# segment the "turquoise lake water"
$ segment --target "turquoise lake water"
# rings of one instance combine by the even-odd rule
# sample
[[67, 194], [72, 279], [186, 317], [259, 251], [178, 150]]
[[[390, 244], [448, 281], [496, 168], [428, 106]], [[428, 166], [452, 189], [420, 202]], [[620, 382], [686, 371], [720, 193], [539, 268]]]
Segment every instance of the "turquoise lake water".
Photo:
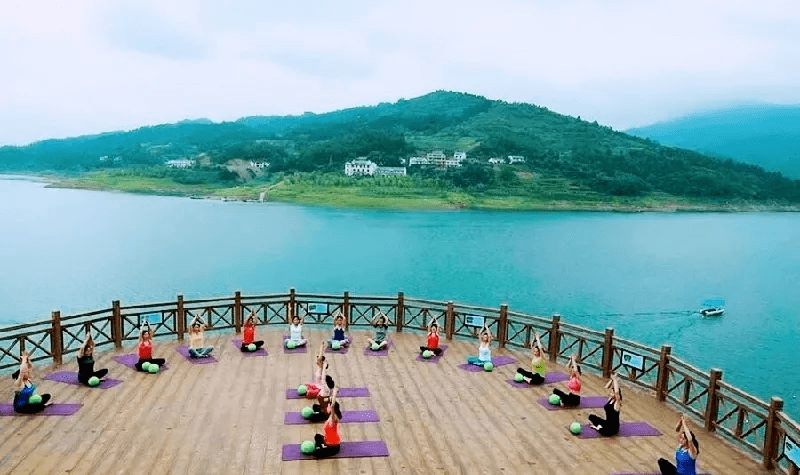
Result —
[[[716, 213], [642, 214], [545, 212], [416, 212], [326, 209], [279, 204], [226, 202], [46, 188], [39, 182], [0, 179], [0, 324], [46, 319], [54, 308], [69, 313], [106, 308], [117, 298], [125, 304], [171, 301], [180, 293], [188, 299], [231, 295], [237, 290], [253, 295], [287, 291], [291, 286], [302, 292], [396, 295], [398, 291], [417, 297], [494, 307], [506, 302], [510, 309], [543, 316], [560, 313], [564, 321], [601, 330], [611, 325], [618, 336], [657, 347], [668, 342], [674, 354], [703, 370], [722, 368], [725, 380], [765, 400], [774, 394], [784, 398], [787, 410], [798, 420], [800, 383], [794, 372], [800, 362], [796, 348], [800, 335], [800, 214], [784, 213], [720, 214]], [[694, 313], [706, 298], [725, 298], [727, 311], [722, 318], [700, 318]]]

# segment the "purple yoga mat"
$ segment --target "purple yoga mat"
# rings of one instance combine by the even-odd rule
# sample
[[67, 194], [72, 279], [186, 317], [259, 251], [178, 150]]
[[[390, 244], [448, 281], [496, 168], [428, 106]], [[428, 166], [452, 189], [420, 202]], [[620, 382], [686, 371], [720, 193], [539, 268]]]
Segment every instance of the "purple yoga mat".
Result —
[[[338, 453], [328, 458], [348, 458], [371, 457], [384, 457], [389, 456], [388, 446], [382, 441], [358, 441], [354, 442], [342, 442]], [[300, 443], [294, 444], [285, 444], [282, 448], [282, 461], [305, 460], [314, 460], [315, 457], [303, 454], [300, 450]]]
[[439, 348], [443, 351], [438, 355], [434, 355], [430, 357], [432, 358], [427, 359], [423, 358], [421, 354], [418, 354], [416, 358], [417, 361], [428, 362], [438, 363], [438, 362], [443, 356], [447, 348], [447, 345], [440, 345]]
[[[82, 404], [78, 403], [62, 403], [60, 404], [52, 404], [45, 407], [43, 411], [29, 415], [39, 416], [53, 416], [57, 415], [62, 416], [73, 415], [81, 408]], [[0, 404], [0, 416], [28, 415], [29, 414], [18, 414], [14, 412], [12, 404]]]
[[325, 352], [325, 353], [340, 354], [345, 354], [348, 352], [349, 346], [351, 342], [346, 346], [342, 346], [339, 350], [334, 350], [328, 345], [326, 345]]
[[[369, 389], [365, 387], [354, 387], [348, 388], [344, 387], [338, 389], [337, 397], [370, 397]], [[297, 394], [296, 388], [291, 388], [286, 390], [286, 399], [308, 399], [304, 396], [301, 396]]]
[[[570, 378], [565, 373], [557, 372], [547, 372], [545, 376], [545, 381], [541, 384], [549, 384], [566, 381]], [[507, 383], [516, 388], [521, 388], [523, 389], [539, 386], [541, 385], [531, 385], [525, 382], [517, 382], [512, 379], [508, 379]]]
[[[119, 363], [137, 371], [135, 366], [138, 362], [139, 358], [137, 354], [127, 354], [123, 355], [119, 355], [113, 356], [113, 360]], [[164, 371], [168, 369], [168, 366], [165, 364], [160, 366], [160, 371]]]
[[382, 349], [377, 351], [373, 351], [370, 346], [364, 347], [364, 355], [369, 356], [388, 356], [388, 352], [392, 345], [392, 341], [387, 338], [387, 345]]
[[[650, 436], [658, 436], [663, 435], [661, 431], [647, 423], [642, 421], [638, 421], [634, 422], [621, 422], [619, 433], [614, 437]], [[581, 439], [587, 439], [600, 438], [604, 437], [595, 430], [591, 428], [589, 424], [583, 424], [581, 433], [578, 437]]]
[[175, 349], [180, 354], [188, 361], [194, 364], [211, 364], [216, 363], [219, 361], [212, 356], [201, 358], [193, 358], [189, 353], [189, 349], [187, 345], [182, 345]]
[[[269, 356], [264, 346], [263, 346], [254, 352], [241, 352], [243, 356], [248, 357], [265, 356]], [[232, 339], [232, 343], [237, 349], [241, 350], [241, 339]]]
[[[360, 410], [356, 411], [343, 411], [340, 423], [354, 423], [377, 422], [380, 420], [378, 414], [373, 410]], [[295, 425], [310, 424], [311, 422], [303, 418], [300, 412], [285, 412], [284, 425]]]
[[544, 407], [550, 411], [593, 408], [602, 408], [608, 401], [608, 396], [581, 396], [580, 405], [576, 406], [567, 406], [563, 407], [559, 405], [551, 405], [548, 400], [549, 396], [544, 396], [537, 399], [537, 403]]
[[[516, 359], [510, 356], [501, 355], [499, 356], [492, 357], [492, 364], [496, 367], [505, 365], [510, 364], [516, 362]], [[484, 371], [483, 367], [481, 366], [465, 363], [457, 366], [461, 369], [470, 372], [480, 372]]]
[[285, 334], [283, 336], [283, 342], [282, 344], [283, 348], [283, 352], [289, 354], [294, 354], [307, 353], [307, 348], [308, 342], [304, 345], [299, 347], [295, 347], [294, 349], [290, 349], [286, 347], [286, 339], [289, 338], [289, 335]]
[[[78, 386], [85, 386], [78, 381], [78, 373], [70, 371], [59, 371], [57, 372], [51, 373], [45, 376], [44, 379]], [[101, 379], [101, 383], [94, 388], [104, 389], [108, 389], [122, 383], [122, 380], [120, 380], [109, 378]]]

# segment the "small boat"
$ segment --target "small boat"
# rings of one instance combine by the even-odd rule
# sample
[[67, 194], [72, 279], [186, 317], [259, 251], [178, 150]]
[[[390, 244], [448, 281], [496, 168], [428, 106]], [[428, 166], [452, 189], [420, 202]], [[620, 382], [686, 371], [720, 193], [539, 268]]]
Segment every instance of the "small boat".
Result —
[[710, 299], [704, 301], [701, 309], [699, 313], [703, 316], [719, 316], [723, 314], [725, 310], [724, 306], [725, 304], [724, 300], [718, 299]]

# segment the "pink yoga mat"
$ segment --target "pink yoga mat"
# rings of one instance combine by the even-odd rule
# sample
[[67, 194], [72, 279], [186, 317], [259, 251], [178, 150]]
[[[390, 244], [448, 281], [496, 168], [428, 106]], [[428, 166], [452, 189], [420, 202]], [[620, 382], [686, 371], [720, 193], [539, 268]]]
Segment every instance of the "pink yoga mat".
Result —
[[[339, 453], [329, 458], [348, 458], [371, 457], [384, 457], [389, 456], [388, 446], [382, 441], [359, 441], [355, 442], [342, 442]], [[282, 448], [282, 461], [305, 460], [314, 460], [315, 457], [303, 454], [300, 450], [300, 443], [294, 444], [285, 444]]]
[[[637, 421], [635, 422], [621, 422], [619, 432], [615, 437], [651, 436], [658, 436], [663, 435], [661, 431], [644, 421]], [[578, 437], [581, 439], [588, 439], [601, 438], [605, 437], [590, 427], [588, 423], [582, 425], [582, 432]]]
[[[356, 387], [346, 388], [344, 387], [339, 389], [337, 397], [370, 397], [370, 393], [367, 387]], [[296, 388], [291, 388], [286, 390], [286, 399], [308, 399], [304, 396], [301, 396], [297, 394]]]
[[[343, 411], [340, 423], [356, 423], [379, 422], [379, 415], [373, 410], [360, 410], [358, 411]], [[284, 425], [295, 425], [308, 424], [312, 423], [302, 417], [301, 413], [297, 412], [285, 412]]]
[[608, 401], [608, 396], [581, 396], [580, 405], [576, 406], [563, 406], [550, 404], [548, 400], [549, 396], [544, 396], [537, 399], [537, 403], [544, 407], [549, 411], [566, 410], [578, 409], [597, 408], [603, 408]]
[[434, 355], [430, 357], [432, 358], [427, 359], [423, 358], [421, 354], [418, 354], [416, 358], [417, 361], [426, 362], [438, 363], [438, 362], [443, 356], [447, 348], [447, 345], [440, 345], [439, 348], [443, 351], [438, 355]]
[[54, 415], [62, 416], [73, 415], [81, 408], [82, 404], [78, 403], [63, 403], [59, 404], [54, 404], [46, 406], [43, 411], [32, 414], [19, 414], [15, 413], [12, 404], [0, 404], [0, 416], [25, 416], [29, 415], [36, 416], [56, 416]]
[[[263, 346], [254, 352], [241, 352], [243, 356], [248, 357], [264, 356], [268, 356], [268, 352], [264, 346]], [[241, 350], [241, 339], [233, 339], [232, 344], [239, 350]]]
[[392, 341], [387, 338], [387, 345], [383, 348], [377, 351], [373, 351], [370, 346], [364, 347], [364, 355], [369, 356], [388, 356], [388, 352], [392, 345]]
[[201, 365], [204, 364], [213, 364], [219, 362], [215, 357], [211, 356], [200, 358], [193, 358], [189, 353], [189, 349], [187, 345], [182, 345], [175, 349], [180, 354], [187, 360], [192, 363]]
[[[58, 372], [51, 373], [45, 376], [44, 379], [78, 386], [85, 386], [78, 381], [78, 373], [71, 371], [56, 371]], [[120, 380], [109, 378], [104, 378], [99, 385], [94, 387], [101, 389], [108, 389], [122, 383], [122, 380]]]
[[[113, 360], [134, 370], [138, 371], [135, 366], [138, 362], [139, 358], [137, 354], [127, 354], [123, 355], [119, 355], [113, 356]], [[168, 366], [165, 364], [160, 366], [160, 371], [164, 371], [168, 369]]]
[[[547, 372], [545, 376], [545, 381], [541, 384], [549, 384], [566, 381], [570, 378], [565, 373], [557, 372]], [[522, 389], [534, 387], [542, 385], [531, 385], [525, 382], [517, 382], [512, 379], [508, 379], [507, 383], [516, 388], [522, 388]]]

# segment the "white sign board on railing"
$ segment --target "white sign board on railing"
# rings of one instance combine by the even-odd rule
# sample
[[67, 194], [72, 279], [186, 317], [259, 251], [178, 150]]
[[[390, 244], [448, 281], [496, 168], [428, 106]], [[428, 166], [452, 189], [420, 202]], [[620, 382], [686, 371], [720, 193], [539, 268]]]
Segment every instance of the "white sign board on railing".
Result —
[[481, 316], [469, 315], [465, 315], [465, 325], [473, 327], [482, 328], [485, 323], [485, 317]]
[[623, 350], [621, 356], [622, 364], [631, 368], [636, 369], [640, 371], [644, 371], [644, 357], [627, 351], [628, 350]]
[[328, 304], [324, 303], [308, 303], [308, 310], [307, 310], [309, 314], [328, 314]]
[[797, 466], [800, 466], [800, 448], [796, 442], [787, 435], [784, 440], [784, 449], [783, 453], [785, 457]]
[[139, 326], [141, 327], [146, 324], [152, 327], [155, 327], [163, 323], [161, 313], [152, 313], [150, 314], [145, 314], [139, 315]]

